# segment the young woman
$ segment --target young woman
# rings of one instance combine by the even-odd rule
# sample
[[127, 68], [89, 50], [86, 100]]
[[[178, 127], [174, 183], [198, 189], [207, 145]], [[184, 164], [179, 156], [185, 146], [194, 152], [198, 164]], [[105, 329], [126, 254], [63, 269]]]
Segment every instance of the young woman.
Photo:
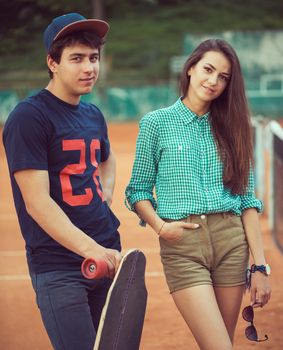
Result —
[[[168, 286], [175, 303], [202, 350], [225, 350], [232, 349], [233, 337], [241, 305], [250, 250], [254, 264], [251, 283], [251, 304], [255, 307], [264, 306], [270, 298], [270, 289], [259, 224], [258, 213], [262, 211], [262, 203], [255, 198], [252, 165], [253, 156], [250, 119], [239, 60], [233, 48], [225, 41], [216, 39], [203, 42], [195, 50], [186, 62], [180, 79], [181, 89], [181, 98], [172, 106], [149, 113], [141, 120], [134, 165], [131, 180], [126, 190], [126, 197], [131, 209], [137, 213], [142, 220], [150, 225], [159, 237], [161, 258]], [[155, 187], [157, 201], [152, 193]]]

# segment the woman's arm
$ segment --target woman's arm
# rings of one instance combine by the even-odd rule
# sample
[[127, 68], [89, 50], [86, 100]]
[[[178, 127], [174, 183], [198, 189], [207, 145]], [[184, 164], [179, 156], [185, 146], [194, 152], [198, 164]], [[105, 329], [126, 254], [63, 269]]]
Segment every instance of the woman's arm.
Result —
[[161, 237], [166, 240], [171, 241], [177, 241], [182, 238], [184, 229], [194, 229], [199, 227], [199, 225], [191, 223], [186, 223], [182, 221], [174, 221], [169, 223], [161, 219], [156, 213], [150, 201], [146, 200], [137, 202], [134, 206], [135, 210], [142, 219], [151, 226], [154, 231]]
[[[255, 265], [266, 265], [260, 227], [258, 214], [255, 208], [250, 208], [243, 211], [242, 220], [251, 253]], [[258, 271], [252, 274], [251, 279], [251, 304], [257, 306], [262, 306], [266, 304], [270, 298], [271, 292], [271, 288], [269, 282], [269, 278], [262, 273]]]

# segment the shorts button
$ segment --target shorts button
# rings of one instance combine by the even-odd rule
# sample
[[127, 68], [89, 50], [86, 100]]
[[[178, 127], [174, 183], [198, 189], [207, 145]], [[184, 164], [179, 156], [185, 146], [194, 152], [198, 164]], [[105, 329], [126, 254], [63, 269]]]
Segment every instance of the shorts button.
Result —
[[203, 221], [206, 217], [205, 215], [201, 215], [200, 217]]

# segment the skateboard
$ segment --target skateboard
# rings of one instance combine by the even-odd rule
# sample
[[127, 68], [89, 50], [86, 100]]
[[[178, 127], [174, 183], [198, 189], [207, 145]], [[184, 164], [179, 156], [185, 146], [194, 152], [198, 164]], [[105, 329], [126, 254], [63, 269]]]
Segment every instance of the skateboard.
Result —
[[[145, 284], [145, 273], [146, 259], [143, 253], [139, 250], [134, 249], [129, 251], [123, 256], [116, 274], [107, 295], [106, 301], [102, 312], [100, 321], [93, 350], [138, 350], [139, 348], [144, 320], [147, 300], [147, 292]], [[106, 262], [93, 259], [85, 259], [82, 265], [82, 273], [87, 278], [101, 278], [107, 274], [107, 266]]]

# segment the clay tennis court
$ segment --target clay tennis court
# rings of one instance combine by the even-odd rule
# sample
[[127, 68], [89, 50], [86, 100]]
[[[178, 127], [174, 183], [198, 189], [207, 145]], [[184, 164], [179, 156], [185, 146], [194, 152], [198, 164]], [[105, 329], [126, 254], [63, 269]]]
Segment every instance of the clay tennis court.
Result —
[[[147, 310], [140, 350], [197, 350], [198, 348], [190, 332], [179, 315], [171, 299], [166, 286], [159, 257], [158, 241], [155, 233], [148, 228], [141, 228], [135, 215], [127, 210], [124, 204], [124, 190], [130, 176], [134, 155], [136, 138], [138, 130], [137, 122], [121, 124], [109, 123], [109, 132], [112, 145], [117, 161], [117, 179], [113, 209], [121, 222], [120, 231], [124, 250], [137, 247], [144, 251], [147, 258], [146, 283], [149, 295]], [[1, 140], [0, 151], [0, 167], [1, 171], [0, 182], [0, 343], [0, 349], [7, 350], [47, 350], [52, 349], [42, 324], [39, 312], [35, 303], [35, 298], [28, 275], [23, 240], [21, 236], [14, 208], [3, 147]], [[234, 349], [239, 350], [259, 349], [266, 350], [283, 350], [283, 280], [282, 275], [283, 257], [276, 247], [268, 230], [266, 217], [261, 218], [267, 262], [272, 266], [271, 282], [273, 289], [271, 301], [265, 308], [255, 310], [255, 325], [261, 338], [268, 333], [269, 340], [262, 343], [256, 343], [245, 340], [244, 329], [249, 324], [240, 318], [236, 332]], [[245, 295], [243, 305], [249, 305], [249, 296]]]

